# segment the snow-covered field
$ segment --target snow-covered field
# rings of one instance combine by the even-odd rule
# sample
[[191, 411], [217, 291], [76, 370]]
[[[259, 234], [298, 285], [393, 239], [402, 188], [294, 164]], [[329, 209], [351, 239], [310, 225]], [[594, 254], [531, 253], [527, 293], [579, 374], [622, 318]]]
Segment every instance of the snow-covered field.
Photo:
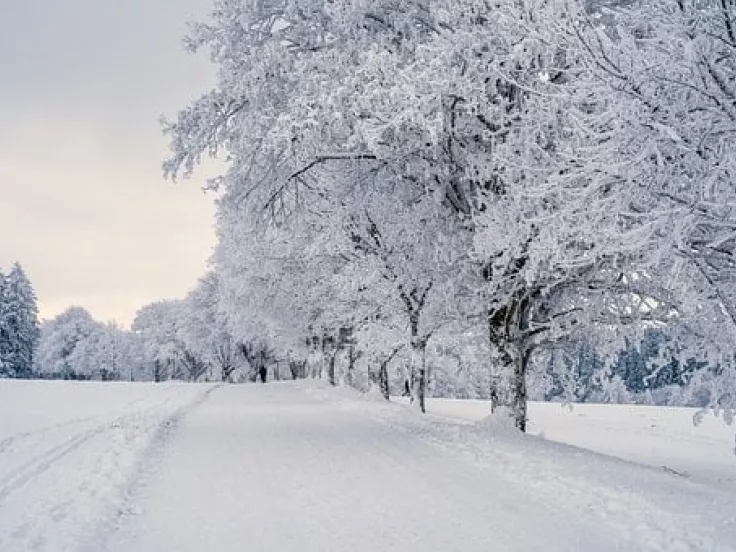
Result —
[[[736, 493], [736, 461], [734, 437], [736, 426], [730, 426], [710, 411], [701, 417], [699, 409], [626, 405], [605, 405], [581, 404], [572, 406], [549, 403], [530, 403], [528, 433], [553, 440], [662, 469], [694, 480], [719, 486], [732, 485]], [[489, 406], [487, 401], [435, 399], [428, 399], [427, 412], [452, 419], [476, 422], [488, 416]], [[693, 422], [695, 415], [702, 419], [696, 426]]]
[[178, 384], [165, 385], [14, 381], [0, 379], [0, 552], [43, 551], [73, 551], [83, 546], [119, 514], [119, 508], [156, 447], [163, 443], [182, 415], [205, 396], [208, 387]]
[[[543, 430], [546, 438], [521, 436], [495, 423], [450, 420], [448, 416], [471, 420], [485, 415], [485, 404], [436, 400], [429, 405], [435, 416], [422, 417], [407, 407], [310, 382], [234, 386], [114, 384], [1, 381], [0, 386], [0, 551], [151, 551], [349, 551], [660, 550], [736, 550], [736, 494], [733, 483], [733, 438], [728, 428], [717, 423], [691, 430], [690, 412], [632, 407], [576, 407], [571, 413], [551, 404], [532, 406], [533, 431]], [[599, 451], [593, 452], [550, 441], [560, 439]]]

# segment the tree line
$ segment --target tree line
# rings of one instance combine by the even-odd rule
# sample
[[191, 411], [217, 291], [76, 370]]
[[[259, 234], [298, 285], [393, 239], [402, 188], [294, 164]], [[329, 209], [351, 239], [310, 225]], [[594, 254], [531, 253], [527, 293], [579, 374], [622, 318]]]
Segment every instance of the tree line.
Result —
[[[130, 329], [97, 321], [83, 308], [74, 306], [39, 326], [35, 293], [22, 267], [17, 263], [7, 278], [3, 276], [0, 309], [2, 316], [2, 377], [110, 381], [199, 381], [254, 382], [263, 367], [273, 379], [324, 378], [334, 384], [343, 383], [365, 391], [374, 389], [388, 398], [407, 389], [404, 346], [400, 343], [379, 356], [368, 356], [347, 327], [334, 336], [308, 338], [301, 348], [289, 350], [271, 348], [264, 339], [236, 343], [222, 316], [222, 309], [217, 306], [219, 294], [216, 274], [209, 272], [183, 300], [162, 300], [140, 308]], [[628, 343], [609, 367], [586, 344], [564, 351], [563, 363], [538, 362], [530, 375], [529, 398], [546, 401], [602, 402], [708, 406], [710, 397], [707, 378], [718, 378], [711, 368], [690, 358], [683, 362], [673, 358], [661, 366], [651, 364], [669, 339], [661, 330], [649, 330], [640, 343]], [[485, 354], [479, 342], [462, 345], [444, 340], [428, 348], [428, 394], [439, 397], [490, 399], [492, 394], [490, 371], [479, 361]]]
[[306, 359], [334, 381], [382, 380], [388, 361], [399, 367], [402, 386], [422, 410], [429, 388], [446, 374], [432, 374], [432, 357], [442, 352], [466, 367], [495, 405], [509, 405], [519, 428], [524, 430], [530, 387], [540, 381], [576, 381], [574, 351], [594, 350], [596, 379], [610, 386], [623, 380], [610, 370], [623, 349], [643, 343], [651, 330], [666, 335], [649, 367], [656, 372], [676, 362], [693, 364], [708, 405], [733, 408], [735, 305], [734, 301], [736, 84], [736, 3], [732, 0], [599, 1], [565, 0], [345, 0], [277, 0], [259, 3], [217, 0], [208, 20], [192, 26], [186, 45], [193, 51], [207, 51], [218, 68], [217, 84], [163, 124], [172, 152], [163, 169], [172, 178], [191, 176], [205, 154], [226, 160], [227, 170], [206, 184], [218, 194], [218, 244], [211, 264], [218, 283], [217, 310], [234, 342], [258, 341]]
[[[191, 51], [207, 51], [218, 69], [217, 84], [163, 123], [172, 154], [163, 167], [169, 178], [190, 177], [207, 154], [225, 160], [227, 170], [205, 184], [217, 196], [217, 243], [209, 271], [185, 300], [157, 302], [140, 310], [128, 335], [143, 356], [140, 369], [147, 379], [236, 378], [261, 365], [288, 367], [287, 375], [325, 377], [332, 383], [409, 395], [422, 411], [428, 393], [479, 396], [510, 408], [518, 428], [524, 430], [528, 397], [611, 400], [667, 390], [669, 399], [732, 410], [736, 405], [734, 382], [736, 202], [736, 2], [732, 0], [493, 0], [275, 0], [267, 2], [216, 0], [209, 19], [193, 25], [185, 43]], [[675, 398], [675, 388], [688, 390], [688, 398]]]

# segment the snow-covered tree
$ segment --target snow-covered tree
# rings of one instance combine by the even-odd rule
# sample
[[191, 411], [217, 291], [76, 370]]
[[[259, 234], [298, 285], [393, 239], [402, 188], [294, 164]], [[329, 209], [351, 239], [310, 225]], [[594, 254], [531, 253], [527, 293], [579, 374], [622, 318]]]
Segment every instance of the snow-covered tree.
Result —
[[97, 321], [82, 307], [71, 307], [55, 318], [45, 322], [41, 328], [41, 337], [34, 371], [41, 377], [54, 379], [117, 380], [143, 381], [153, 379], [149, 368], [145, 363], [142, 354], [143, 342], [138, 336], [114, 323], [102, 323]]
[[242, 367], [242, 361], [237, 344], [227, 328], [227, 323], [223, 311], [220, 307], [219, 277], [215, 272], [209, 272], [199, 281], [197, 285], [188, 295], [184, 301], [179, 333], [185, 347], [213, 367], [223, 382], [232, 381], [236, 374]]
[[210, 365], [198, 352], [187, 347], [182, 330], [186, 325], [186, 312], [184, 300], [163, 300], [142, 307], [136, 314], [131, 329], [137, 336], [142, 347], [144, 361], [153, 375], [155, 381], [178, 379], [196, 381], [204, 377], [209, 371]]
[[[9, 370], [6, 368], [5, 349], [7, 347], [8, 339], [6, 336], [6, 332], [2, 317], [0, 317], [0, 377], [8, 377]], [[4, 309], [6, 277], [4, 273], [0, 269], [0, 312], [3, 312]]]
[[[729, 314], [728, 283], [733, 232], [730, 216], [730, 62], [731, 2], [670, 2], [649, 9], [627, 1], [628, 10], [611, 19], [596, 2], [483, 0], [374, 1], [283, 0], [271, 2], [217, 1], [210, 21], [193, 27], [188, 46], [208, 50], [220, 69], [218, 85], [165, 124], [173, 155], [164, 165], [169, 176], [190, 175], [204, 154], [223, 154], [230, 167], [209, 186], [219, 190], [218, 247], [213, 264], [220, 283], [219, 304], [230, 333], [240, 343], [258, 340], [296, 349], [333, 375], [340, 331], [369, 344], [372, 325], [406, 332], [415, 396], [424, 395], [428, 337], [447, 324], [459, 336], [478, 324], [487, 332], [493, 375], [470, 379], [488, 383], [490, 396], [511, 404], [517, 427], [526, 427], [527, 371], [536, 353], [550, 353], [585, 336], [605, 362], [614, 358], [629, 336], [670, 325], [696, 333], [686, 322], [705, 316], [712, 323]], [[446, 332], [441, 338], [451, 344], [457, 339]]]
[[[647, 169], [646, 189], [659, 200], [658, 209], [673, 222], [660, 237], [660, 248], [664, 253], [658, 277], [671, 289], [677, 321], [666, 330], [673, 335], [671, 356], [700, 359], [721, 367], [727, 375], [723, 381], [733, 379], [733, 341], [736, 336], [736, 280], [734, 276], [734, 256], [736, 245], [736, 196], [733, 186], [736, 115], [733, 102], [736, 92], [736, 45], [734, 27], [736, 4], [730, 0], [670, 0], [661, 2], [630, 2], [619, 8], [610, 7], [605, 11], [606, 27], [589, 24], [581, 28], [580, 40], [595, 57], [597, 72], [612, 94], [628, 98], [642, 123], [639, 138], [642, 153], [638, 163]], [[724, 389], [724, 395], [713, 389], [712, 404], [723, 406], [726, 394], [733, 396]]]
[[156, 381], [172, 379], [182, 379], [186, 377], [183, 371], [180, 360], [183, 355], [183, 345], [177, 336], [177, 321], [180, 317], [181, 301], [166, 300], [148, 304], [137, 311], [130, 329], [138, 336], [143, 348], [143, 356], [150, 365]]
[[34, 356], [38, 346], [39, 332], [38, 310], [35, 293], [31, 283], [20, 264], [16, 263], [6, 277], [0, 277], [0, 374], [9, 377], [30, 377], [33, 372]]
[[[56, 317], [43, 323], [41, 327], [41, 335], [36, 362], [36, 372], [42, 377], [68, 379], [90, 379], [93, 375], [94, 367], [90, 368], [89, 364], [85, 362], [80, 365], [75, 365], [75, 349], [87, 340], [95, 331], [98, 324], [86, 310], [80, 307], [71, 307]], [[76, 360], [80, 360], [77, 353]]]
[[140, 348], [142, 344], [131, 332], [124, 330], [114, 323], [103, 324], [96, 321], [89, 335], [78, 342], [68, 361], [76, 373], [85, 375], [91, 379], [106, 381], [111, 380], [147, 380], [151, 378], [142, 360]]
[[[323, 328], [316, 333], [327, 334], [365, 322], [364, 314], [349, 311], [344, 305], [360, 303], [373, 306], [387, 297], [387, 288], [393, 288], [394, 311], [404, 311], [409, 329], [408, 342], [415, 354], [408, 378], [417, 383], [417, 393], [424, 388], [424, 351], [431, 332], [420, 323], [429, 294], [440, 295], [439, 284], [430, 272], [439, 259], [450, 261], [449, 249], [430, 251], [419, 241], [432, 242], [445, 221], [432, 190], [406, 184], [416, 178], [414, 170], [397, 170], [374, 153], [362, 154], [365, 141], [354, 127], [359, 118], [346, 106], [336, 113], [334, 105], [352, 98], [349, 67], [368, 62], [360, 49], [371, 44], [391, 49], [398, 33], [386, 29], [388, 18], [408, 30], [425, 15], [422, 8], [409, 10], [409, 14], [388, 4], [377, 6], [376, 13], [358, 3], [336, 6], [286, 2], [269, 4], [217, 3], [213, 25], [202, 25], [192, 34], [191, 47], [234, 48], [232, 58], [215, 58], [223, 64], [222, 88], [204, 97], [167, 127], [173, 138], [174, 156], [166, 168], [172, 174], [191, 171], [201, 151], [233, 146], [233, 167], [226, 179], [212, 183], [230, 182], [222, 209], [240, 209], [239, 215], [220, 216], [228, 224], [254, 227], [245, 217], [259, 217], [253, 211], [261, 208], [280, 218], [299, 211], [320, 214], [311, 221], [311, 229], [301, 235], [319, 269], [311, 271], [299, 270], [302, 277], [308, 272], [329, 285], [301, 286], [314, 300], [300, 323], [302, 334], [306, 326]], [[318, 304], [319, 290], [347, 295], [358, 290], [367, 301], [354, 294], [339, 305]], [[241, 238], [232, 246], [219, 247], [221, 252], [232, 251], [245, 258], [241, 244], [263, 239], [240, 230]], [[324, 101], [327, 83], [334, 77], [345, 86], [335, 88], [340, 97]], [[340, 276], [362, 274], [353, 289], [346, 289]], [[259, 321], [241, 300], [234, 302], [243, 314]], [[242, 280], [245, 273], [226, 268], [231, 259], [222, 261], [224, 278], [234, 271]], [[251, 250], [250, 260], [263, 272], [263, 258]], [[245, 293], [261, 301], [265, 294], [256, 292], [258, 281]], [[295, 274], [283, 264], [270, 274]], [[404, 154], [384, 147], [384, 156]], [[347, 51], [332, 47], [338, 43], [351, 46]], [[263, 83], [249, 88], [242, 87], [244, 82]], [[282, 289], [279, 300], [292, 296]], [[315, 69], [324, 75], [313, 80]], [[258, 58], [257, 66], [251, 62], [250, 55]], [[327, 355], [333, 365], [334, 350]], [[296, 255], [291, 260], [305, 265]], [[293, 305], [281, 310], [295, 312]], [[409, 154], [402, 159], [415, 163]], [[241, 136], [240, 128], [251, 128]], [[361, 267], [348, 266], [352, 260]], [[286, 235], [274, 229], [271, 234]], [[333, 242], [326, 243], [325, 232]], [[240, 208], [246, 201], [251, 208]], [[392, 139], [391, 148], [400, 143]]]

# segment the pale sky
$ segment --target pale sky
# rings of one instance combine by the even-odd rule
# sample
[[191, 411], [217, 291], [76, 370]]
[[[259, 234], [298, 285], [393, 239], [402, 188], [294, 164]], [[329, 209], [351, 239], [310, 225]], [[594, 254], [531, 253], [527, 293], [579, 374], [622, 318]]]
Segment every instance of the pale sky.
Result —
[[157, 120], [161, 114], [171, 115], [212, 84], [214, 70], [204, 55], [195, 58], [180, 46], [188, 21], [202, 18], [210, 9], [213, 0], [0, 0], [0, 267], [6, 269], [14, 260], [23, 264], [36, 288], [42, 317], [51, 317], [71, 305], [83, 305], [98, 319], [129, 323], [139, 306], [158, 299], [183, 296], [203, 272], [214, 242], [212, 198], [201, 191], [202, 177], [174, 184], [163, 179], [160, 166], [168, 151]]

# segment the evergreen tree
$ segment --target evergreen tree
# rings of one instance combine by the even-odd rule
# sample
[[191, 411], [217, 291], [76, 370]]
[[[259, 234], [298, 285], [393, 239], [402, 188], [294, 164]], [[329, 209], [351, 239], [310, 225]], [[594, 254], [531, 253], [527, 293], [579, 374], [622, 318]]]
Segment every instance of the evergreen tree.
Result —
[[0, 305], [0, 366], [1, 374], [7, 377], [30, 377], [33, 372], [34, 355], [38, 344], [39, 336], [38, 310], [35, 293], [29, 280], [20, 264], [16, 263], [4, 281], [2, 288], [2, 301]]
[[5, 299], [6, 277], [2, 271], [0, 271], [0, 378], [10, 376], [9, 372], [9, 368], [7, 364], [7, 352], [9, 339], [6, 327], [4, 314], [6, 301]]

